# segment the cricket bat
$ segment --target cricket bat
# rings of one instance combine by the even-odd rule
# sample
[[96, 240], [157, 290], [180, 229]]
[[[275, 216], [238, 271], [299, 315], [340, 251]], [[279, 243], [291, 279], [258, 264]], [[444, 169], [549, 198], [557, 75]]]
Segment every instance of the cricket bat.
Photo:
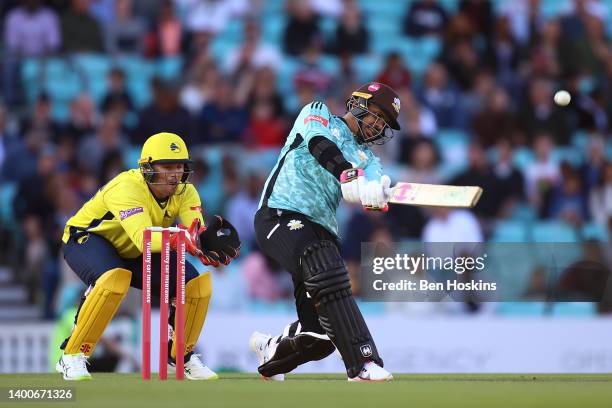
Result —
[[420, 206], [460, 208], [471, 208], [476, 205], [483, 192], [482, 188], [477, 186], [461, 186], [441, 185], [414, 183], [398, 182], [395, 186], [390, 189], [390, 198], [389, 203]]

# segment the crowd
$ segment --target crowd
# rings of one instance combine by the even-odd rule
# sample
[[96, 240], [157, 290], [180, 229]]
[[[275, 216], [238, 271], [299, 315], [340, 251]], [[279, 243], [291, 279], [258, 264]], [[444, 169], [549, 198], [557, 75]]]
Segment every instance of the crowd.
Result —
[[[401, 96], [401, 130], [389, 143], [375, 150], [395, 180], [482, 186], [485, 193], [474, 211], [432, 211], [408, 207], [393, 207], [388, 215], [374, 214], [343, 205], [340, 212], [344, 252], [358, 293], [360, 242], [413, 240], [440, 241], [478, 241], [495, 239], [503, 222], [514, 219], [525, 224], [553, 222], [579, 232], [577, 238], [592, 238], [582, 233], [588, 225], [604, 235], [612, 228], [612, 163], [611, 158], [612, 52], [608, 3], [596, 0], [562, 1], [556, 13], [544, 13], [544, 0], [481, 1], [477, 0], [438, 1], [276, 0], [11, 0], [2, 2], [0, 18], [2, 33], [2, 101], [0, 105], [0, 192], [3, 206], [0, 230], [2, 259], [31, 290], [32, 301], [40, 299], [46, 317], [53, 317], [60, 286], [67, 278], [60, 256], [60, 236], [66, 220], [107, 181], [123, 169], [137, 167], [133, 156], [148, 136], [163, 130], [183, 136], [197, 161], [193, 178], [208, 214], [222, 213], [239, 228], [245, 247], [237, 272], [248, 298], [270, 301], [288, 298], [290, 284], [280, 270], [256, 251], [252, 222], [265, 179], [300, 107], [316, 98], [324, 100], [335, 114], [344, 114], [344, 100], [369, 70], [373, 74], [365, 79], [383, 82], [395, 88]], [[130, 86], [132, 79], [119, 64], [107, 71], [102, 95], [96, 97], [83, 88], [69, 102], [65, 115], [58, 115], [54, 93], [42, 88], [32, 97], [22, 74], [28, 61], [58, 58], [66, 61], [83, 54], [104, 55], [113, 60], [131, 56], [150, 62], [177, 58], [181, 63], [176, 75], [152, 76], [147, 84], [148, 100]], [[403, 41], [436, 43], [439, 49], [420, 71], [399, 45]], [[552, 95], [563, 88], [573, 96], [568, 106], [556, 106]], [[238, 21], [241, 29], [238, 42], [221, 42]], [[376, 19], [376, 7], [395, 17], [389, 21]], [[382, 60], [375, 70], [357, 61]], [[280, 20], [278, 36], [267, 35]]]

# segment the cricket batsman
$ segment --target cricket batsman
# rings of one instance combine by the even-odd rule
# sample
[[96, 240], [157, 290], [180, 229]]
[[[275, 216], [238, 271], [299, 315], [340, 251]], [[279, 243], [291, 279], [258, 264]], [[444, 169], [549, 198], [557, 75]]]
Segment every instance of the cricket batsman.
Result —
[[[187, 231], [185, 242], [187, 251], [198, 258], [205, 265], [217, 266], [228, 263], [239, 255], [240, 241], [235, 228], [217, 215], [207, 228], [203, 226], [201, 201], [195, 188], [189, 181], [191, 160], [185, 143], [177, 134], [159, 133], [152, 136], [144, 143], [139, 161], [139, 168], [126, 171], [118, 175], [101, 188], [67, 223], [62, 240], [64, 257], [73, 271], [89, 286], [78, 309], [72, 334], [61, 345], [63, 354], [55, 367], [65, 380], [86, 380], [91, 378], [85, 364], [130, 287], [142, 289], [142, 264], [143, 230], [150, 226], [171, 227], [177, 216], [182, 224], [178, 226]], [[185, 377], [192, 380], [209, 380], [219, 377], [204, 364], [193, 350], [204, 323], [212, 290], [210, 272], [199, 274], [194, 266], [186, 262], [185, 308]], [[152, 294], [160, 294], [160, 271], [161, 233], [154, 232], [151, 239], [152, 255]], [[176, 260], [177, 234], [170, 234], [170, 282], [176, 280]], [[169, 343], [169, 372], [175, 371], [176, 350], [173, 337]], [[169, 322], [174, 329], [174, 307], [171, 306]], [[170, 285], [170, 298], [175, 296], [175, 285]]]
[[342, 117], [332, 115], [324, 103], [315, 101], [304, 107], [297, 118], [276, 164], [267, 180], [254, 223], [258, 245], [264, 253], [275, 260], [292, 274], [298, 320], [288, 325], [280, 335], [274, 337], [254, 332], [249, 342], [260, 363], [258, 370], [266, 379], [283, 380], [284, 375], [303, 363], [324, 358], [337, 349], [343, 358], [349, 381], [390, 381], [393, 377], [383, 366], [383, 362], [361, 313], [353, 297], [346, 266], [339, 253], [338, 230], [335, 214], [341, 197], [348, 202], [361, 204], [366, 210], [386, 211], [391, 178], [382, 174], [381, 164], [367, 145], [385, 143], [400, 127], [397, 120], [400, 109], [400, 101], [395, 91], [382, 83], [367, 83], [351, 94], [346, 104], [348, 112]]

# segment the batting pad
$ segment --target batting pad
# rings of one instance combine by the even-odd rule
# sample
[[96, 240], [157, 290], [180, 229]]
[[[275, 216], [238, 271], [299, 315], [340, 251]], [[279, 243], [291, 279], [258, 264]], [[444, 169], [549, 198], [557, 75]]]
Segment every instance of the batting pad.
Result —
[[[198, 339], [206, 318], [208, 307], [212, 292], [211, 276], [209, 271], [187, 282], [185, 289], [185, 305], [184, 310], [185, 322], [185, 329], [184, 333], [185, 343], [185, 354], [190, 353], [193, 349]], [[172, 342], [171, 357], [176, 359], [176, 334], [173, 332]]]
[[132, 274], [128, 269], [116, 268], [106, 272], [98, 278], [93, 288], [87, 296], [83, 304], [78, 313], [75, 326], [64, 351], [65, 354], [72, 354], [83, 353], [87, 356], [90, 356], [108, 324], [111, 320], [127, 292], [129, 288]]

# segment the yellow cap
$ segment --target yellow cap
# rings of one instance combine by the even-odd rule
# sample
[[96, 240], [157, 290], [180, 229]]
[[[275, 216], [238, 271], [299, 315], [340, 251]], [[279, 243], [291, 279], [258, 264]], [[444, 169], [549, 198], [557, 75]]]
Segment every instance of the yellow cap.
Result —
[[141, 165], [145, 163], [190, 163], [189, 154], [186, 144], [181, 137], [173, 133], [163, 132], [149, 137], [146, 141], [143, 146], [138, 164]]

